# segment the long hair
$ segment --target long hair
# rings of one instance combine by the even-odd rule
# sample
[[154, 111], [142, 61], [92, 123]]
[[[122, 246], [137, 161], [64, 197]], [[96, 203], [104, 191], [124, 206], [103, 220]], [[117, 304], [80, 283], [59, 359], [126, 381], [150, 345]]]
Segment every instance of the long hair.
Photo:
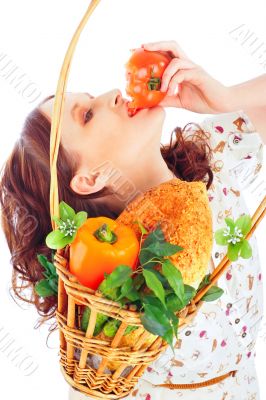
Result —
[[[40, 253], [45, 254], [50, 261], [53, 252], [45, 245], [45, 238], [52, 229], [50, 215], [49, 200], [50, 178], [50, 161], [49, 156], [51, 124], [37, 107], [27, 116], [20, 137], [16, 142], [12, 151], [1, 171], [0, 190], [1, 222], [11, 256], [12, 274], [12, 289], [16, 297], [26, 302], [34, 304], [41, 318], [40, 324], [54, 316], [57, 305], [57, 296], [51, 296], [43, 298], [38, 296], [34, 289], [36, 282], [43, 278], [43, 268], [39, 263], [36, 256]], [[167, 165], [177, 178], [187, 181], [201, 180], [205, 182], [208, 190], [212, 182], [213, 176], [210, 166], [211, 150], [207, 142], [205, 132], [196, 124], [192, 134], [186, 137], [187, 128], [194, 124], [187, 124], [184, 129], [177, 127], [173, 130], [169, 145], [161, 145], [161, 153]], [[105, 216], [115, 219], [119, 216], [104, 203], [104, 197], [110, 193], [107, 187], [98, 192], [88, 195], [80, 195], [72, 191], [69, 184], [76, 171], [77, 165], [76, 158], [69, 155], [60, 144], [57, 164], [58, 176], [59, 201], [63, 200], [77, 211], [86, 210], [90, 217]], [[95, 197], [102, 200], [96, 202]]]

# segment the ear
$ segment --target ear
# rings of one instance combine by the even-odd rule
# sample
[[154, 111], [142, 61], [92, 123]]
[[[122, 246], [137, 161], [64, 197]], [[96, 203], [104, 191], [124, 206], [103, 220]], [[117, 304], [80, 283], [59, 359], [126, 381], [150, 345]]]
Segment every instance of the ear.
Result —
[[78, 194], [84, 195], [94, 193], [99, 191], [104, 187], [106, 183], [106, 179], [105, 179], [100, 175], [102, 174], [96, 175], [98, 176], [84, 173], [77, 173], [72, 179], [70, 183], [70, 186], [72, 190]]

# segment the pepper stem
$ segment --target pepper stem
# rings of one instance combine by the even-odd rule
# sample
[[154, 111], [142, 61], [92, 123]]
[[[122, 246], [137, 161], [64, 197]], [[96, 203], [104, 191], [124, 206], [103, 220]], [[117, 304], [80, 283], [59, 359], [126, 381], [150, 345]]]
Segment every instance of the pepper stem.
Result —
[[108, 225], [108, 224], [105, 223], [99, 227], [94, 233], [94, 235], [99, 241], [106, 242], [111, 244], [116, 242], [118, 238], [116, 234], [112, 231]]

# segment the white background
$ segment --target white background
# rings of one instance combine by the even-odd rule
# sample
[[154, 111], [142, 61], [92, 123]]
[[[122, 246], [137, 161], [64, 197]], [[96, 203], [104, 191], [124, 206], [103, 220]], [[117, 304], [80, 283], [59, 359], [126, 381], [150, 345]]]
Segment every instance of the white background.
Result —
[[[266, 72], [266, 26], [265, 22], [266, 8], [265, 0], [239, 1], [186, 0], [186, 2], [173, 0], [102, 0], [87, 25], [80, 39], [74, 56], [67, 91], [88, 91], [95, 96], [115, 88], [120, 88], [125, 96], [124, 64], [129, 56], [129, 49], [139, 47], [142, 43], [164, 40], [177, 40], [192, 60], [201, 65], [213, 76], [226, 85], [232, 85], [252, 78]], [[63, 59], [70, 39], [89, 3], [85, 0], [59, 0], [55, 1], [12, 0], [1, 3], [0, 20], [0, 56], [10, 60], [10, 66], [16, 67], [31, 86], [21, 94], [11, 79], [6, 78], [1, 70], [4, 64], [0, 62], [0, 99], [1, 131], [0, 164], [4, 162], [20, 132], [22, 124], [27, 114], [45, 96], [54, 93]], [[0, 239], [1, 261], [0, 295], [1, 301], [0, 339], [6, 336], [6, 343], [10, 342], [10, 349], [20, 349], [20, 359], [11, 360], [14, 356], [7, 350], [0, 350], [0, 361], [1, 393], [1, 398], [13, 399], [43, 400], [49, 398], [67, 399], [68, 387], [60, 373], [58, 361], [58, 333], [53, 334], [48, 343], [51, 348], [46, 347], [47, 326], [33, 330], [38, 316], [34, 308], [23, 304], [18, 307], [9, 294], [11, 271], [7, 246], [1, 231]], [[161, 141], [167, 144], [172, 129], [177, 125], [182, 127], [186, 122], [200, 122], [205, 116], [178, 109], [167, 109], [167, 116]], [[266, 323], [263, 319], [257, 347], [257, 367], [260, 380], [262, 399], [266, 397], [265, 371], [266, 345]], [[263, 271], [265, 266], [262, 242], [266, 225], [264, 220], [256, 234], [260, 245]], [[258, 206], [258, 196], [256, 190], [246, 193], [251, 212]], [[30, 88], [35, 90], [35, 95], [30, 96]], [[238, 35], [241, 24], [243, 33]]]

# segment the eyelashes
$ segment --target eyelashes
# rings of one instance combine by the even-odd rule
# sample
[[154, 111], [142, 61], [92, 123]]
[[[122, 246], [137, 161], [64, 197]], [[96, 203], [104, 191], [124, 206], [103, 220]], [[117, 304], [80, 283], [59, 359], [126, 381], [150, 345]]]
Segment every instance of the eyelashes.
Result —
[[88, 121], [92, 118], [93, 114], [93, 113], [92, 109], [89, 109], [88, 111], [84, 113], [84, 122], [85, 124], [89, 122]]

